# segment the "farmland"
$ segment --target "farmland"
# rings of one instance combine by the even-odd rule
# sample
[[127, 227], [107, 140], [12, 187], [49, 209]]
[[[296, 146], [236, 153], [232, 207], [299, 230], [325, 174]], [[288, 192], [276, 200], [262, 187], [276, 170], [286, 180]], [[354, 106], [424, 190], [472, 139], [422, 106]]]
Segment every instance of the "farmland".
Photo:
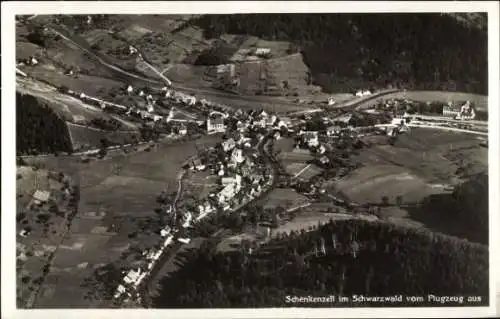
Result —
[[[139, 231], [143, 228], [149, 229], [157, 217], [153, 210], [157, 207], [156, 196], [167, 187], [172, 192], [176, 187], [177, 175], [181, 165], [188, 157], [196, 153], [196, 145], [210, 146], [218, 139], [213, 136], [208, 136], [196, 141], [157, 146], [150, 151], [131, 154], [127, 156], [118, 154], [107, 159], [81, 163], [76, 158], [48, 157], [28, 161], [40, 163], [47, 168], [68, 172], [79, 183], [80, 197], [78, 212], [74, 221], [72, 230], [62, 243], [55, 257], [45, 285], [39, 296], [37, 306], [42, 307], [81, 306], [90, 304], [96, 307], [102, 306], [98, 300], [89, 300], [87, 295], [93, 288], [73, 289], [81, 286], [84, 280], [92, 276], [94, 270], [106, 264], [119, 261], [125, 263], [121, 255], [133, 247], [142, 246], [157, 242], [159, 235], [145, 230]], [[133, 238], [128, 236], [135, 233]]]

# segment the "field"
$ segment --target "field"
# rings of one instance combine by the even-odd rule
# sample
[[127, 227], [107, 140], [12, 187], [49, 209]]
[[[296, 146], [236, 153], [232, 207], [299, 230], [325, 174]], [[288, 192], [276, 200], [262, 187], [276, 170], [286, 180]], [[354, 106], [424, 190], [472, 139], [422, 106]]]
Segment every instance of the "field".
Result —
[[[156, 242], [159, 235], [142, 230], [141, 220], [146, 223], [157, 216], [152, 210], [157, 207], [156, 196], [167, 187], [171, 192], [177, 189], [176, 179], [182, 163], [190, 156], [196, 153], [196, 145], [212, 145], [218, 138], [213, 136], [207, 136], [200, 140], [159, 146], [148, 152], [135, 153], [128, 156], [117, 155], [107, 159], [95, 161], [86, 164], [78, 162], [77, 158], [50, 157], [37, 159], [48, 168], [58, 169], [70, 173], [80, 184], [80, 194], [79, 211], [74, 221], [72, 231], [65, 239], [55, 257], [53, 267], [49, 275], [47, 284], [40, 295], [37, 305], [41, 307], [76, 307], [91, 304], [97, 307], [101, 306], [99, 301], [84, 300], [84, 296], [90, 290], [80, 287], [83, 280], [91, 275], [94, 269], [107, 263], [120, 261], [121, 254], [134, 246], [147, 246]], [[133, 240], [127, 236], [133, 233], [137, 233]]]
[[78, 93], [84, 93], [88, 95], [106, 100], [109, 98], [108, 92], [113, 91], [117, 91], [125, 87], [124, 83], [106, 78], [95, 76], [81, 74], [76, 78], [64, 75], [62, 69], [59, 69], [49, 64], [44, 64], [44, 65], [30, 69], [28, 72], [30, 76], [48, 82], [57, 88], [63, 86]]
[[[386, 145], [378, 145], [364, 150], [355, 158], [365, 166], [340, 179], [336, 184], [336, 188], [353, 200], [360, 203], [366, 203], [381, 204], [383, 196], [387, 196], [390, 204], [395, 205], [397, 196], [402, 196], [403, 202], [408, 205], [416, 205], [428, 196], [450, 192], [452, 188], [466, 180], [471, 176], [488, 170], [488, 150], [479, 146], [480, 141], [474, 135], [461, 134], [423, 129], [413, 129], [409, 134], [401, 135], [394, 146]], [[392, 218], [405, 218], [408, 214], [407, 210], [394, 207], [384, 209], [383, 214]]]
[[286, 209], [290, 209], [306, 203], [308, 202], [308, 199], [304, 196], [298, 193], [293, 189], [287, 189], [277, 188], [272, 191], [266, 198], [265, 205], [264, 203], [264, 208], [272, 208], [280, 206]]
[[[18, 179], [16, 184], [17, 202], [16, 221], [17, 219], [16, 233], [29, 229], [29, 234], [25, 237], [17, 236], [17, 253], [18, 259], [17, 263], [18, 297], [21, 307], [33, 301], [40, 286], [43, 281], [44, 273], [50, 258], [51, 253], [55, 250], [61, 241], [65, 232], [65, 226], [67, 215], [67, 203], [62, 194], [63, 184], [50, 176], [48, 171], [27, 166], [22, 166], [17, 168]], [[36, 207], [31, 206], [33, 193], [38, 190], [49, 191], [52, 203], [57, 206], [57, 212], [50, 209], [52, 204], [46, 203]]]
[[135, 135], [138, 139], [140, 134], [136, 131], [105, 131], [97, 129], [90, 127], [75, 125], [71, 123], [67, 123], [70, 135], [74, 150], [78, 150], [93, 149], [101, 147], [101, 139], [106, 138], [110, 143], [115, 144], [129, 144], [133, 142]]
[[20, 77], [16, 79], [16, 90], [24, 94], [32, 95], [47, 103], [48, 106], [52, 108], [62, 117], [67, 121], [77, 123], [82, 123], [98, 118], [110, 119], [112, 116], [104, 112], [99, 108], [85, 103], [78, 99], [58, 92], [55, 88], [42, 82], [30, 79], [26, 79]]

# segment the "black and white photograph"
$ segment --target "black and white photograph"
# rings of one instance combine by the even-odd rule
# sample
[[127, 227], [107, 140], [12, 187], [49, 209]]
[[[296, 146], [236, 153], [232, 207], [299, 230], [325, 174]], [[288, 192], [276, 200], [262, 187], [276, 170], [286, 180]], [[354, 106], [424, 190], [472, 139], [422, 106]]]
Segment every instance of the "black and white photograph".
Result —
[[65, 310], [65, 318], [92, 318], [86, 310], [99, 310], [105, 318], [117, 316], [113, 309], [122, 309], [119, 316], [167, 318], [387, 316], [405, 317], [435, 315], [496, 316], [499, 296], [493, 270], [498, 266], [498, 131], [499, 2], [418, 2], [379, 2], [363, 3], [287, 1], [169, 2], [18, 2], [7, 15], [8, 4], [2, 3], [2, 306], [7, 318], [53, 318], [52, 310]]

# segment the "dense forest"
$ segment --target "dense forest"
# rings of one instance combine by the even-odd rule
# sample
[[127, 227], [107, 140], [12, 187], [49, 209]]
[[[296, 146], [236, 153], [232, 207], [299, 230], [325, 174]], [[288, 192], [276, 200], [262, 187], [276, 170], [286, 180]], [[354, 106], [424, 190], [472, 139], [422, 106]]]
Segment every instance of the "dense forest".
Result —
[[[488, 304], [488, 249], [484, 246], [416, 228], [401, 228], [388, 223], [357, 220], [331, 221], [313, 231], [283, 235], [250, 254], [243, 250], [231, 253], [216, 252], [213, 244], [206, 242], [199, 250], [187, 252], [185, 264], [180, 270], [163, 279], [160, 293], [154, 300], [155, 306], [160, 308], [233, 307], [259, 307], [300, 306], [300, 304], [285, 304], [285, 297], [289, 295], [304, 296], [334, 295], [351, 296], [358, 293], [367, 296], [389, 296], [394, 294], [411, 295], [446, 295], [481, 296], [481, 305]], [[452, 302], [449, 306], [461, 306]], [[323, 304], [305, 306], [326, 306]], [[374, 306], [385, 304], [368, 304]]]
[[267, 40], [289, 41], [303, 53], [304, 60], [310, 69], [315, 83], [322, 86], [326, 91], [346, 91], [363, 87], [385, 87], [389, 85], [413, 89], [441, 90], [460, 91], [487, 94], [487, 31], [459, 22], [451, 16], [439, 14], [387, 14], [357, 14], [253, 14], [231, 15], [205, 15], [195, 20], [195, 24], [204, 29], [206, 38], [215, 38], [225, 33], [257, 36]]
[[434, 228], [439, 231], [447, 232], [454, 235], [465, 238], [470, 241], [488, 245], [489, 239], [489, 198], [488, 175], [484, 173], [473, 176], [467, 181], [462, 184], [455, 187], [454, 191], [450, 194], [437, 194], [431, 195], [424, 200], [422, 206], [411, 217], [423, 222], [429, 227]]
[[24, 95], [18, 92], [16, 94], [16, 143], [17, 155], [34, 155], [42, 153], [72, 152], [72, 145], [69, 136], [68, 128], [63, 120], [50, 108], [31, 95]]

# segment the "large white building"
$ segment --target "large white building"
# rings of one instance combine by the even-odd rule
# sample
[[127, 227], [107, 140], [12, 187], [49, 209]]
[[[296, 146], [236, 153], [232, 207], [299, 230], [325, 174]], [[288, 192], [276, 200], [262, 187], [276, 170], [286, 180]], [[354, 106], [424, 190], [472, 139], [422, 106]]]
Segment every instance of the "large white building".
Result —
[[218, 133], [225, 132], [226, 127], [225, 126], [223, 117], [219, 115], [215, 114], [212, 114], [208, 117], [207, 122], [207, 131], [209, 134], [212, 133]]

